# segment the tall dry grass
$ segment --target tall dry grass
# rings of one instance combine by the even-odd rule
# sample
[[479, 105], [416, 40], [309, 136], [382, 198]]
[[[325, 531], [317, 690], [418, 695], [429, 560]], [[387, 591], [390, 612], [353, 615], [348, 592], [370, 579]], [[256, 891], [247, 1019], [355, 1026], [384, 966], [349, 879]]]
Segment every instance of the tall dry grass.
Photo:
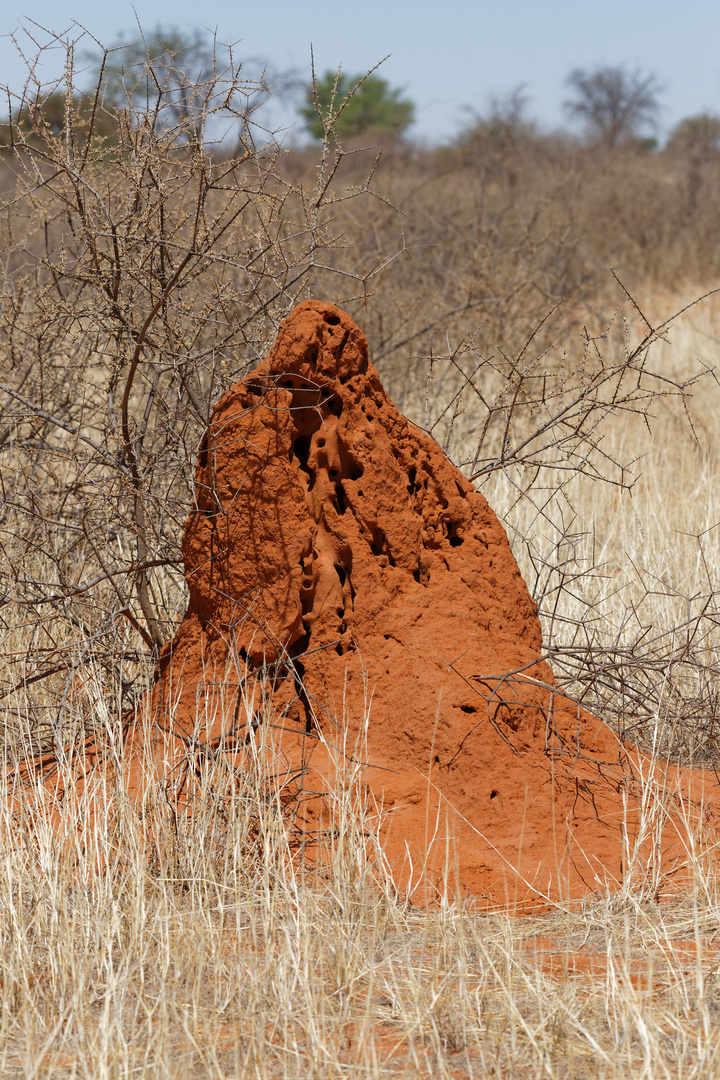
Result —
[[[616, 414], [604, 431], [603, 450], [614, 460], [633, 461], [626, 489], [609, 484], [590, 484], [581, 476], [551, 478], [529, 498], [520, 499], [508, 476], [495, 475], [488, 485], [488, 496], [505, 520], [524, 574], [540, 604], [544, 641], [559, 678], [594, 710], [629, 738], [686, 764], [718, 766], [718, 713], [720, 542], [718, 488], [719, 454], [716, 435], [720, 387], [713, 372], [720, 359], [720, 308], [715, 297], [692, 309], [654, 345], [660, 374], [682, 384], [699, 371], [708, 372], [681, 401], [673, 394], [656, 402], [649, 418]], [[681, 298], [648, 295], [649, 307], [680, 306]]]
[[[365, 805], [360, 775], [339, 768], [323, 865], [300, 862], [277, 787], [271, 704], [238, 776], [217, 756], [196, 777], [201, 812], [174, 818], [151, 777], [140, 809], [123, 791], [122, 717], [142, 704], [160, 638], [168, 638], [185, 602], [178, 547], [202, 427], [218, 394], [262, 355], [291, 304], [311, 293], [340, 301], [362, 324], [391, 395], [477, 480], [500, 515], [540, 610], [546, 648], [562, 685], [634, 740], [688, 764], [717, 764], [718, 630], [717, 385], [711, 373], [720, 343], [720, 307], [711, 298], [660, 330], [668, 314], [716, 283], [718, 172], [712, 160], [696, 176], [677, 158], [622, 154], [606, 159], [550, 141], [468, 145], [442, 155], [398, 154], [373, 173], [373, 154], [338, 154], [330, 138], [320, 159], [247, 140], [234, 164], [160, 124], [127, 118], [123, 146], [47, 133], [37, 112], [35, 126], [3, 160], [1, 318], [0, 684], [6, 797], [0, 801], [0, 1071], [6, 1076], [411, 1077], [712, 1076], [720, 1072], [716, 1045], [719, 900], [714, 851], [700, 840], [690, 856], [695, 878], [686, 895], [660, 906], [627, 884], [616, 894], [523, 920], [447, 897], [429, 911], [398, 897], [376, 844], [376, 808]], [[92, 790], [69, 792], [59, 807], [32, 762], [49, 753], [59, 774], [88, 734], [102, 738], [115, 765]], [[242, 211], [219, 236], [230, 202]], [[170, 279], [189, 252], [188, 276]]]
[[[3, 800], [0, 946], [1, 998], [0, 1071], [7, 1076], [389, 1077], [404, 1076], [713, 1076], [717, 1073], [718, 925], [720, 910], [714, 854], [700, 842], [690, 854], [695, 877], [686, 894], [660, 906], [628, 886], [609, 896], [566, 908], [559, 904], [543, 918], [484, 912], [446, 896], [429, 911], [398, 899], [373, 842], [376, 822], [354, 776], [338, 775], [324, 865], [306, 869], [289, 846], [283, 809], [267, 779], [276, 765], [270, 716], [240, 780], [216, 764], [200, 778], [201, 809], [179, 821], [164, 813], [150, 777], [144, 807], [124, 799], [121, 768], [107, 791], [68, 795], [58, 812], [45, 783], [17, 785], [12, 806]], [[86, 706], [117, 746], [117, 716], [105, 710], [100, 685], [86, 688]], [[99, 796], [113, 813], [98, 813], [91, 805]]]

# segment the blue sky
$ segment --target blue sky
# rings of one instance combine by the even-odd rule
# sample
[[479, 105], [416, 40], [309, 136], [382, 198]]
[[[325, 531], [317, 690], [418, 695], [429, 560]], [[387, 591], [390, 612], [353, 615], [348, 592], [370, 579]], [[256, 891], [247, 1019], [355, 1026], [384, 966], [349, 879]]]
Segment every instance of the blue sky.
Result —
[[[13, 16], [3, 13], [0, 28], [4, 35], [23, 25], [41, 40], [44, 35], [27, 20], [33, 20], [56, 32], [80, 33], [72, 24], [75, 19], [105, 44], [112, 44], [119, 34], [135, 33], [135, 10], [145, 30], [170, 24], [186, 30], [202, 25], [218, 32], [219, 40], [238, 42], [237, 54], [269, 63], [277, 70], [295, 68], [301, 77], [309, 76], [311, 44], [319, 72], [342, 63], [348, 73], [363, 72], [390, 53], [380, 72], [394, 85], [403, 86], [418, 108], [414, 134], [433, 143], [449, 139], [468, 116], [465, 106], [482, 112], [492, 95], [504, 96], [523, 83], [529, 101], [528, 112], [549, 129], [562, 123], [566, 76], [572, 68], [621, 64], [656, 74], [663, 87], [663, 131], [669, 130], [681, 117], [703, 111], [720, 112], [720, 2], [708, 0], [609, 0], [586, 2], [575, 0], [475, 0], [418, 1], [413, 5], [387, 0], [362, 0], [352, 4], [289, 0], [250, 4], [221, 2], [199, 5], [196, 0], [174, 0], [173, 5], [146, 0], [99, 3], [88, 0], [19, 0]], [[25, 69], [8, 36], [0, 38], [0, 84], [21, 85]], [[46, 68], [48, 76], [60, 73], [63, 62], [59, 52]], [[32, 45], [21, 31], [19, 39], [31, 50]]]

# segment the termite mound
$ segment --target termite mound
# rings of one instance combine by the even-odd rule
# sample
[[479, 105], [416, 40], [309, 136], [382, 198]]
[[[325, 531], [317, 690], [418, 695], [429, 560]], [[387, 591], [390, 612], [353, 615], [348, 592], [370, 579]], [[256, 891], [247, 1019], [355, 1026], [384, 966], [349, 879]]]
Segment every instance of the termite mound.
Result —
[[[269, 357], [219, 400], [198, 454], [195, 503], [184, 530], [183, 553], [191, 601], [178, 632], [162, 656], [151, 712], [167, 753], [186, 754], [188, 747], [242, 748], [267, 724], [277, 747], [277, 781], [293, 796], [295, 824], [309, 833], [323, 821], [323, 793], [347, 764], [360, 767], [367, 795], [377, 811], [381, 842], [399, 888], [448, 885], [489, 905], [512, 903], [516, 910], [617, 887], [628, 873], [682, 878], [688, 829], [705, 829], [714, 819], [715, 781], [705, 774], [658, 768], [558, 691], [550, 666], [544, 661], [538, 615], [496, 514], [433, 440], [397, 412], [369, 359], [366, 338], [348, 315], [330, 303], [307, 300], [283, 321]], [[649, 826], [640, 793], [650, 783], [663, 806], [664, 824]]]

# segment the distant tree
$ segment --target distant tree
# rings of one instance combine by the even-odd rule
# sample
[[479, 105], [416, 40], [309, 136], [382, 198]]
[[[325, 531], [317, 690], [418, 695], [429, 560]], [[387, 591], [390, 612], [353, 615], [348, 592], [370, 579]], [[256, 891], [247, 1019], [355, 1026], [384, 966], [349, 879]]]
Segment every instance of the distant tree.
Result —
[[717, 154], [720, 149], [720, 117], [712, 114], [699, 114], [682, 119], [674, 129], [668, 142], [668, 149], [681, 152], [689, 156], [700, 158], [708, 158]]
[[36, 145], [54, 137], [58, 137], [65, 131], [66, 123], [70, 124], [73, 139], [78, 142], [85, 142], [89, 136], [96, 141], [113, 141], [118, 137], [118, 121], [113, 113], [94, 101], [94, 96], [74, 92], [69, 101], [65, 92], [55, 90], [26, 101], [13, 111], [11, 124], [0, 125], [0, 145], [9, 145], [14, 138], [13, 130], [31, 138]]
[[189, 131], [196, 132], [204, 103], [202, 85], [215, 69], [213, 43], [206, 33], [197, 30], [187, 34], [175, 28], [158, 26], [153, 32], [133, 40], [121, 39], [109, 50], [102, 71], [103, 97], [108, 106], [122, 109], [130, 104], [139, 109], [146, 103], [155, 102], [158, 85], [164, 94], [162, 122], [169, 126], [184, 126]]
[[340, 138], [362, 135], [371, 130], [399, 135], [414, 121], [414, 102], [402, 97], [402, 89], [391, 88], [388, 82], [377, 75], [351, 76], [339, 72], [327, 71], [322, 77], [306, 88], [305, 104], [298, 109], [305, 122], [306, 128], [313, 138], [320, 140], [330, 128]]
[[473, 119], [469, 125], [461, 132], [458, 142], [461, 147], [470, 148], [475, 147], [502, 150], [513, 148], [537, 136], [537, 127], [535, 122], [527, 116], [528, 97], [524, 85], [520, 85], [504, 96], [493, 95], [490, 99], [485, 113], [479, 113], [472, 108], [468, 109]]
[[667, 151], [678, 160], [684, 170], [685, 178], [685, 209], [688, 217], [694, 216], [701, 204], [709, 166], [711, 174], [716, 171], [716, 163], [720, 154], [720, 117], [709, 114], [700, 114], [682, 119], [673, 131], [668, 142]]
[[[64, 129], [66, 116], [67, 98], [65, 93], [55, 91], [44, 97], [39, 96], [16, 111], [14, 118], [15, 123], [23, 127], [29, 127], [34, 123], [46, 127], [49, 133], [57, 135]], [[77, 106], [78, 102], [76, 98], [73, 103]]]
[[486, 108], [481, 112], [470, 107], [466, 110], [472, 119], [455, 137], [449, 147], [443, 148], [438, 152], [438, 161], [451, 167], [459, 162], [508, 186], [512, 190], [519, 184], [538, 154], [542, 155], [549, 148], [549, 141], [540, 131], [536, 122], [527, 115], [528, 98], [522, 85], [503, 95], [495, 95], [489, 98]]
[[576, 69], [568, 75], [567, 83], [574, 95], [563, 103], [568, 117], [581, 121], [591, 137], [597, 139], [609, 149], [636, 138], [645, 127], [654, 127], [660, 109], [658, 98], [661, 89], [654, 75], [638, 71], [630, 72], [621, 66], [607, 66], [591, 71]]
[[[245, 128], [252, 113], [268, 95], [263, 79], [238, 80], [237, 76], [240, 66], [234, 58], [230, 47], [222, 45], [204, 30], [183, 31], [171, 26], [158, 26], [151, 34], [141, 34], [134, 40], [121, 40], [108, 50], [102, 63], [96, 56], [95, 76], [102, 79], [103, 101], [115, 109], [131, 107], [141, 114], [144, 109], [155, 111], [155, 124], [185, 132], [186, 142], [202, 138], [205, 120], [210, 111], [218, 113], [220, 100], [225, 96], [224, 106], [227, 113], [241, 116]], [[228, 85], [233, 87], [233, 94], [227, 98]]]

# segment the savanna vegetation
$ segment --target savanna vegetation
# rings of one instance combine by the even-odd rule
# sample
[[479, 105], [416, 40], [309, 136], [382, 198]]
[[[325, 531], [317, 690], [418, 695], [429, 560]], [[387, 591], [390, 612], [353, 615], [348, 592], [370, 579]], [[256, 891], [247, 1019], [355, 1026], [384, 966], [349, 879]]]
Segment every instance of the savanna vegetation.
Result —
[[[713, 116], [688, 118], [661, 151], [643, 139], [656, 87], [639, 73], [573, 73], [568, 113], [587, 121], [585, 137], [543, 133], [528, 119], [519, 94], [478, 114], [453, 143], [429, 151], [400, 136], [412, 112], [395, 111], [392, 125], [359, 122], [352, 85], [322, 75], [304, 100], [312, 144], [285, 144], [262, 125], [268, 76], [248, 74], [233, 55], [199, 40], [187, 66], [171, 41], [120, 63], [99, 52], [95, 87], [80, 86], [69, 47], [66, 81], [48, 90], [33, 79], [14, 101], [0, 149], [0, 699], [6, 796], [0, 805], [0, 1073], [25, 1077], [450, 1077], [713, 1076], [717, 1073], [719, 892], [713, 844], [697, 836], [692, 888], [667, 904], [634, 880], [605, 897], [529, 919], [483, 909], [450, 893], [429, 911], [398, 894], [378, 854], [358, 770], [339, 775], [330, 858], [322, 874], [305, 872], [290, 849], [273, 777], [272, 709], [249, 771], [238, 778], [207, 757], [202, 811], [179, 821], [158, 796], [139, 813], [115, 790], [113, 815], [89, 815], [86, 792], [55, 806], [43, 781], [48, 762], [62, 772], [88, 737], [105, 739], [122, 763], [122, 717], [142, 708], [160, 647], [170, 639], [186, 604], [180, 545], [200, 438], [217, 397], [265, 354], [284, 315], [307, 295], [336, 300], [367, 333], [372, 357], [397, 405], [431, 433], [482, 489], [501, 518], [538, 606], [556, 677], [565, 690], [658, 757], [717, 769], [720, 710], [717, 383], [720, 265], [720, 130]], [[407, 104], [373, 73], [356, 91]], [[637, 107], [616, 124], [618, 81]]]

